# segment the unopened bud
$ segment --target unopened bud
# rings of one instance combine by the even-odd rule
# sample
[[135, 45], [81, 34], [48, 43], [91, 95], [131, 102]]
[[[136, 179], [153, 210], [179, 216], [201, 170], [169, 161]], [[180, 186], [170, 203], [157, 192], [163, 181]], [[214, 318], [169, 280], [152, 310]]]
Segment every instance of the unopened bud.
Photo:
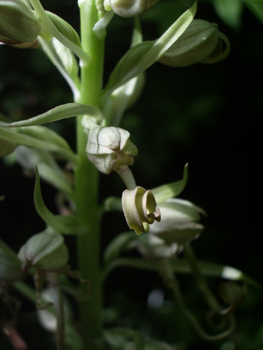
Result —
[[144, 232], [148, 232], [149, 228], [149, 224], [151, 224], [155, 221], [161, 221], [161, 215], [160, 210], [157, 206], [154, 196], [150, 190], [146, 190], [139, 186], [132, 190], [125, 190], [122, 195], [122, 205], [124, 213], [128, 226], [132, 229], [139, 235]]
[[215, 63], [224, 59], [228, 54], [230, 50], [230, 45], [226, 36], [218, 30], [217, 24], [207, 22], [207, 21], [197, 19], [192, 21], [188, 28], [185, 31], [179, 38], [165, 53], [159, 60], [159, 62], [165, 65], [173, 67], [183, 67], [192, 65], [198, 63]]
[[39, 20], [35, 14], [23, 1], [15, 0], [0, 0], [0, 42], [10, 45], [15, 45], [25, 43], [29, 44], [30, 42], [30, 47], [35, 46], [35, 41], [41, 30], [41, 25]]
[[225, 282], [220, 285], [219, 290], [220, 295], [223, 301], [231, 307], [233, 311], [235, 309], [243, 302], [247, 295], [247, 292], [246, 285], [240, 285], [234, 282], [230, 281], [229, 282]]
[[26, 244], [22, 246], [18, 254], [18, 258], [23, 262], [22, 270], [25, 272], [31, 267], [50, 272], [55, 272], [60, 270], [67, 264], [69, 255], [68, 250], [64, 242], [63, 236], [59, 234], [52, 231], [44, 231], [33, 236], [28, 240]]
[[151, 7], [156, 4], [159, 0], [105, 0], [104, 2], [104, 6], [107, 11], [111, 10], [111, 9], [118, 15], [122, 17], [126, 17], [126, 18], [138, 16]]
[[113, 170], [117, 170], [121, 167], [127, 165], [127, 166], [132, 165], [134, 161], [134, 157], [137, 155], [138, 151], [137, 147], [129, 140], [130, 134], [129, 132], [120, 128], [112, 127], [106, 127], [96, 126], [90, 130], [86, 151], [89, 159], [97, 168], [100, 171], [105, 174], [110, 174]]

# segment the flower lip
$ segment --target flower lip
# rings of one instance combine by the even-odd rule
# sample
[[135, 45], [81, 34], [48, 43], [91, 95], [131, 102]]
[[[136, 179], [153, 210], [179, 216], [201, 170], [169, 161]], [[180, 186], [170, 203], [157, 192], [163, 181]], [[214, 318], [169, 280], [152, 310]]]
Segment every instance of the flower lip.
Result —
[[148, 232], [149, 228], [149, 224], [151, 224], [155, 221], [161, 221], [161, 215], [160, 210], [157, 206], [155, 199], [151, 191], [147, 190], [147, 192], [142, 186], [138, 186], [133, 190], [124, 190], [122, 197], [122, 204], [124, 213], [128, 226], [132, 229], [139, 235], [144, 232]]

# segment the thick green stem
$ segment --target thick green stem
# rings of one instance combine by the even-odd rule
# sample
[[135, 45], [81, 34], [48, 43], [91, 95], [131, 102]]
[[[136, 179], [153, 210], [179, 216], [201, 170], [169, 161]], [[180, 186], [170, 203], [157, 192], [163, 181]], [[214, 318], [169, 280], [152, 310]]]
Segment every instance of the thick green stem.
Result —
[[[102, 292], [100, 278], [100, 221], [101, 213], [98, 204], [98, 185], [99, 175], [98, 171], [88, 159], [86, 153], [87, 136], [81, 124], [81, 118], [77, 118], [77, 149], [79, 160], [75, 175], [77, 216], [80, 222], [88, 227], [87, 231], [78, 236], [77, 241], [77, 252], [80, 272], [82, 277], [88, 280], [90, 284], [90, 292], [91, 296], [89, 300], [80, 303], [79, 309], [81, 324], [81, 328], [84, 344], [84, 349], [97, 350], [101, 348], [99, 341], [102, 333], [101, 315], [102, 303]], [[100, 107], [104, 53], [104, 40], [96, 36], [93, 31], [93, 28], [98, 19], [98, 15], [94, 0], [81, 0], [79, 3], [81, 19], [81, 37], [83, 50], [89, 54], [91, 58], [89, 65], [81, 67], [81, 97], [79, 102], [93, 106]]]

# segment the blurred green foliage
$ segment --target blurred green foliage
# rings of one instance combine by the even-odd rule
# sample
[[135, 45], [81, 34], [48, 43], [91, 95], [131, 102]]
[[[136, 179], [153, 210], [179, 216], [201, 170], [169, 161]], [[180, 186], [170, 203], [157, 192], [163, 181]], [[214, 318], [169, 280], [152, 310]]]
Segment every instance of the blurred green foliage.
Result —
[[[138, 103], [127, 112], [121, 127], [130, 131], [132, 141], [138, 146], [139, 152], [133, 168], [137, 182], [148, 189], [181, 178], [184, 164], [189, 163], [189, 183], [181, 196], [203, 207], [208, 213], [208, 217], [204, 222], [206, 228], [203, 235], [192, 245], [200, 259], [235, 266], [262, 284], [263, 256], [260, 242], [262, 209], [262, 169], [259, 164], [262, 157], [262, 139], [263, 91], [262, 81], [263, 39], [263, 2], [246, 0], [204, 0], [199, 2], [197, 17], [219, 24], [219, 29], [229, 37], [231, 44], [231, 55], [224, 61], [215, 65], [198, 65], [180, 69], [175, 69], [156, 64], [147, 71], [145, 90]], [[105, 283], [105, 321], [108, 326], [133, 326], [146, 335], [172, 343], [182, 350], [210, 349], [225, 350], [263, 350], [263, 302], [260, 291], [249, 288], [247, 298], [237, 315], [237, 332], [229, 339], [213, 343], [206, 343], [197, 336], [181, 314], [168, 291], [163, 290], [161, 279], [157, 274], [121, 269], [111, 274]], [[1, 112], [16, 120], [36, 115], [59, 104], [72, 101], [70, 90], [59, 74], [40, 50], [18, 50], [5, 46], [0, 46], [0, 100]], [[23, 177], [21, 168], [17, 165], [7, 165], [3, 159], [0, 163], [0, 195], [5, 194], [5, 199], [1, 204], [1, 237], [16, 250], [34, 233], [42, 230], [44, 225], [36, 213], [32, 202], [34, 179]], [[154, 40], [194, 1], [186, 0], [161, 0], [159, 4], [141, 16], [145, 40]], [[105, 82], [116, 63], [129, 47], [133, 21], [115, 17], [110, 25], [106, 43]], [[24, 324], [33, 308], [24, 302], [19, 326], [29, 343], [29, 349], [51, 349], [52, 345], [38, 341], [42, 330], [36, 328], [35, 319]], [[78, 12], [76, 0], [44, 0], [45, 8], [56, 13], [72, 24], [78, 31]], [[190, 277], [179, 276], [186, 303], [203, 318], [204, 305], [199, 294]], [[101, 239], [103, 248], [118, 233], [127, 228], [121, 213], [112, 218], [105, 214]], [[109, 195], [120, 195], [124, 187], [116, 176], [101, 176], [101, 201]], [[75, 136], [73, 131], [74, 121], [66, 120], [50, 126], [62, 134], [74, 148]], [[159, 308], [151, 308], [146, 304], [149, 293], [157, 288], [164, 294], [164, 301]], [[55, 213], [54, 190], [43, 183], [44, 199]], [[69, 237], [68, 242], [72, 248], [71, 259], [75, 266], [74, 243]], [[215, 291], [220, 281], [210, 280]], [[27, 329], [34, 330], [37, 335], [29, 340], [32, 332]]]

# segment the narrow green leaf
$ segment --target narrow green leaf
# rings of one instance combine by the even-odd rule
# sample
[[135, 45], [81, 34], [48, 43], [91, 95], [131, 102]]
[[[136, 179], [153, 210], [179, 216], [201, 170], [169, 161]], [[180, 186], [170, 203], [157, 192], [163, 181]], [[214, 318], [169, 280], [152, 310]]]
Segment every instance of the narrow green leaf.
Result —
[[[12, 142], [16, 144], [23, 145], [30, 147], [44, 149], [52, 151], [57, 153], [74, 163], [76, 163], [77, 159], [76, 155], [69, 149], [60, 146], [60, 145], [52, 143], [52, 141], [50, 140], [43, 140], [27, 135], [25, 130], [18, 129], [12, 130], [5, 128], [1, 128], [0, 126], [0, 137], [8, 141]], [[31, 130], [28, 130], [28, 133], [31, 134]], [[48, 130], [47, 133], [48, 135]]]
[[22, 134], [34, 137], [35, 139], [39, 139], [45, 141], [46, 141], [66, 150], [70, 150], [72, 152], [66, 140], [57, 133], [54, 131], [46, 127], [38, 125], [39, 126], [35, 126], [25, 127], [19, 128], [19, 133]]
[[99, 109], [95, 107], [81, 104], [73, 103], [69, 103], [62, 105], [58, 106], [44, 113], [26, 120], [10, 123], [0, 123], [0, 127], [22, 127], [38, 125], [42, 124], [49, 123], [60, 120], [75, 116], [87, 115], [102, 120], [103, 118], [101, 113]]
[[152, 193], [153, 193], [156, 200], [157, 204], [159, 204], [165, 201], [170, 198], [178, 196], [183, 190], [185, 188], [188, 178], [188, 164], [186, 164], [184, 168], [183, 179], [175, 182], [166, 184], [153, 189], [152, 188]]
[[65, 175], [60, 171], [58, 171], [50, 166], [44, 163], [42, 163], [38, 165], [38, 167], [39, 173], [41, 177], [42, 178], [56, 188], [66, 194], [71, 198], [73, 197], [73, 190], [68, 181]]
[[[258, 288], [262, 288], [259, 283], [243, 273], [243, 272], [235, 268], [229, 266], [203, 261], [198, 261], [199, 266], [202, 274], [206, 276], [223, 278], [224, 279], [235, 281], [244, 282], [254, 287]], [[119, 258], [115, 260], [108, 266], [106, 268], [103, 275], [103, 280], [111, 270], [117, 267], [124, 266], [128, 267], [141, 269], [145, 270], [158, 271], [160, 267], [158, 261], [142, 259], [143, 258]], [[191, 269], [187, 260], [181, 258], [179, 259], [170, 260], [171, 266], [175, 273], [180, 273], [187, 274], [191, 273]]]
[[34, 201], [35, 207], [38, 213], [44, 221], [56, 231], [60, 233], [67, 234], [75, 234], [83, 232], [85, 228], [79, 225], [76, 217], [72, 216], [67, 216], [55, 215], [49, 211], [45, 204], [43, 200], [41, 191], [39, 174], [36, 168], [36, 176], [34, 194]]
[[213, 0], [213, 4], [218, 16], [220, 17], [222, 21], [230, 27], [236, 30], [240, 28], [241, 24], [243, 8], [243, 4], [242, 0]]
[[144, 340], [141, 334], [137, 331], [133, 329], [124, 327], [118, 327], [114, 328], [108, 329], [103, 332], [103, 336], [104, 338], [108, 343], [114, 347], [122, 348], [126, 348], [126, 344], [128, 340], [133, 340], [135, 344], [135, 350], [143, 350], [144, 348]]
[[133, 46], [120, 60], [110, 76], [109, 82], [105, 89], [103, 98], [104, 98], [118, 87], [124, 84], [132, 78], [137, 76], [147, 69], [158, 60], [171, 45], [182, 35], [194, 18], [197, 8], [197, 2], [195, 2], [192, 7], [183, 13], [168, 29], [158, 40], [145, 42]]
[[243, 0], [249, 9], [259, 21], [263, 23], [263, 1], [259, 0]]

